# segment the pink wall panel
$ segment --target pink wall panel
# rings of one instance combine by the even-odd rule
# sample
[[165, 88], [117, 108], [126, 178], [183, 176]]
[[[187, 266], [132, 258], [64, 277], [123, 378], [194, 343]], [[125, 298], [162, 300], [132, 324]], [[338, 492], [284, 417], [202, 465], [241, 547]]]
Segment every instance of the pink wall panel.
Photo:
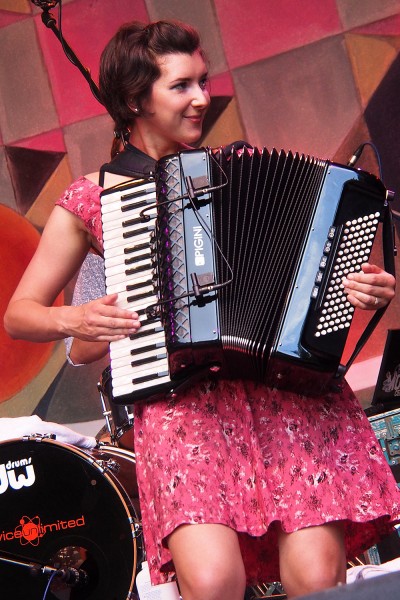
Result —
[[59, 129], [44, 133], [43, 133], [33, 137], [21, 140], [12, 145], [21, 147], [39, 150], [49, 150], [58, 152], [62, 152], [66, 150], [65, 146], [63, 132]]
[[42, 54], [37, 44], [36, 32], [32, 19], [26, 19], [0, 29], [0, 46], [1, 50], [0, 71], [0, 124], [3, 140], [6, 144], [50, 130], [57, 128], [59, 124], [57, 111], [54, 103], [51, 84], [42, 58]]
[[282, 0], [278, 3], [268, 2], [264, 0], [249, 0], [245, 2], [232, 2], [228, 0], [215, 0], [215, 5], [219, 20], [229, 67], [233, 68], [275, 55], [339, 32], [342, 28], [336, 6], [335, 0], [324, 0], [323, 11], [320, 0], [309, 0], [302, 2], [295, 0]]
[[15, 13], [13, 13], [6, 11], [0, 9], [0, 27], [4, 27], [21, 20], [26, 19], [27, 15], [22, 15]]
[[[112, 36], [120, 25], [127, 21], [136, 19], [147, 20], [147, 13], [144, 0], [119, 0], [115, 2], [77, 0], [63, 7], [62, 30], [66, 41], [79, 58], [84, 67], [89, 69], [93, 78], [97, 83], [99, 58], [104, 45]], [[55, 101], [58, 109], [61, 126], [103, 113], [104, 109], [93, 96], [80, 71], [68, 61], [64, 54], [60, 43], [52, 31], [46, 28], [38, 14], [35, 18], [39, 38], [54, 93]]]
[[346, 28], [353, 28], [367, 23], [378, 22], [399, 12], [399, 0], [336, 0], [339, 13], [343, 23]]
[[247, 108], [243, 113], [243, 120], [249, 139], [255, 145], [264, 145], [312, 154], [321, 158], [330, 158], [334, 153], [338, 145], [345, 137], [360, 113], [360, 108], [350, 66], [341, 37], [332, 37], [245, 67], [235, 70], [234, 77], [236, 92], [240, 106]]
[[353, 29], [353, 33], [363, 33], [372, 35], [389, 36], [396, 36], [400, 35], [400, 14], [397, 14], [381, 21], [376, 22], [369, 24]]

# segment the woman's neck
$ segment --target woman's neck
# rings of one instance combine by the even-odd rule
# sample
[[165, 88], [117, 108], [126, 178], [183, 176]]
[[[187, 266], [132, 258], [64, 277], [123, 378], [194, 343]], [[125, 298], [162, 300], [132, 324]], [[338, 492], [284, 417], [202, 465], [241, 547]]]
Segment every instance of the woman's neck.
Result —
[[178, 152], [182, 148], [180, 144], [174, 141], [166, 140], [153, 136], [145, 135], [141, 127], [136, 126], [132, 128], [129, 140], [131, 144], [150, 157], [157, 161], [164, 156]]

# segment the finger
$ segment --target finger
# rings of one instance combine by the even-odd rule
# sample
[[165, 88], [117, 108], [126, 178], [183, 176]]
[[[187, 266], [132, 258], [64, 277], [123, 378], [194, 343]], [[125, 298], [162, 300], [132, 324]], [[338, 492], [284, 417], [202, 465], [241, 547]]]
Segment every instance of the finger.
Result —
[[383, 269], [382, 269], [376, 265], [369, 263], [363, 263], [361, 266], [362, 271], [366, 274], [370, 274], [374, 273], [377, 274], [384, 273]]
[[110, 304], [115, 304], [115, 303], [118, 299], [118, 295], [117, 293], [113, 293], [102, 297], [101, 299], [102, 303], [107, 305]]
[[98, 308], [104, 308], [105, 312], [103, 313], [109, 315], [114, 315], [129, 318], [130, 315], [137, 314], [127, 309], [123, 309], [115, 305], [118, 299], [118, 294], [116, 293], [101, 297], [88, 303], [88, 305]]
[[386, 300], [383, 301], [378, 297], [371, 294], [367, 294], [356, 292], [352, 290], [347, 290], [347, 300], [355, 307], [360, 308], [366, 310], [375, 310], [380, 307], [386, 304]]
[[92, 318], [94, 319], [98, 318], [117, 319], [132, 321], [138, 321], [139, 317], [138, 313], [134, 312], [130, 310], [117, 307], [114, 303], [113, 296], [117, 299], [117, 294], [110, 296], [106, 296], [91, 302], [87, 304], [85, 310], [88, 320]]

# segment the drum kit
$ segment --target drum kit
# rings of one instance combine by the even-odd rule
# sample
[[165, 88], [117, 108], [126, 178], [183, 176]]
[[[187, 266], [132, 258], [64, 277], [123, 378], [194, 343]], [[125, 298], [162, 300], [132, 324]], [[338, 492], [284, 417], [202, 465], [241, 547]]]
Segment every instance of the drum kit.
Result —
[[58, 441], [55, 433], [39, 434], [28, 431], [21, 437], [8, 439], [0, 443], [0, 585], [2, 597], [17, 600], [122, 600], [134, 600], [138, 598], [135, 580], [138, 567], [144, 559], [144, 553], [136, 473], [136, 462], [133, 447], [133, 418], [128, 407], [117, 406], [112, 401], [109, 388], [109, 371], [105, 370], [98, 385], [106, 424], [97, 437], [98, 443], [91, 451]]

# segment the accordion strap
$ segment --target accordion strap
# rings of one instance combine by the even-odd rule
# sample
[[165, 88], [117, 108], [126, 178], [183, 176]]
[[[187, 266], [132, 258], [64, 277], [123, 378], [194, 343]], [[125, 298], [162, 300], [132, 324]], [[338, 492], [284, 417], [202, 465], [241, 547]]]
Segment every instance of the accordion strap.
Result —
[[119, 153], [108, 163], [103, 164], [100, 169], [99, 185], [104, 188], [104, 183], [105, 173], [109, 173], [136, 178], [149, 179], [154, 173], [156, 161], [142, 152], [134, 146], [126, 142], [124, 150]]
[[[384, 267], [387, 272], [395, 276], [395, 258], [396, 252], [392, 214], [390, 207], [387, 205], [383, 220], [382, 235]], [[346, 364], [339, 365], [335, 377], [341, 379], [345, 376], [350, 367], [360, 352], [385, 313], [389, 305], [389, 304], [377, 310], [371, 318], [355, 346], [354, 350]]]

